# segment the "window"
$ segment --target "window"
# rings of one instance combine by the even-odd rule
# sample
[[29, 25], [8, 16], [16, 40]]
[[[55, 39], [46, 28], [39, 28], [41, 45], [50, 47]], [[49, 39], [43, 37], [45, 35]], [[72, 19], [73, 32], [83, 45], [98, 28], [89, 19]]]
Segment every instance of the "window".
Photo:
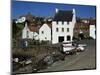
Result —
[[59, 42], [63, 42], [64, 40], [64, 36], [59, 36], [58, 38]]
[[71, 38], [68, 34], [67, 39], [68, 42], [69, 40], [70, 42]]
[[29, 36], [29, 32], [27, 30], [27, 39]]
[[64, 25], [64, 21], [63, 20], [62, 25]]
[[47, 37], [44, 38], [47, 39]]
[[67, 32], [69, 32], [69, 28], [67, 28]]
[[56, 22], [58, 26], [58, 21], [56, 21]]
[[58, 28], [56, 28], [56, 32], [58, 32]]
[[62, 28], [62, 32], [64, 32], [64, 28]]
[[69, 21], [67, 23], [69, 26]]
[[44, 34], [44, 31], [42, 31], [42, 34]]

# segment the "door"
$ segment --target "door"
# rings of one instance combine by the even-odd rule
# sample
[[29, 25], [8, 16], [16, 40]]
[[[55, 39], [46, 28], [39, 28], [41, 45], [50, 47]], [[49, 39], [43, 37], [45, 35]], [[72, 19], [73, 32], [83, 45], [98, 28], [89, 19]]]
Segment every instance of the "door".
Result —
[[68, 42], [69, 40], [70, 42], [71, 38], [68, 34], [67, 39]]
[[59, 41], [59, 42], [63, 42], [64, 40], [64, 36], [60, 36], [58, 37]]

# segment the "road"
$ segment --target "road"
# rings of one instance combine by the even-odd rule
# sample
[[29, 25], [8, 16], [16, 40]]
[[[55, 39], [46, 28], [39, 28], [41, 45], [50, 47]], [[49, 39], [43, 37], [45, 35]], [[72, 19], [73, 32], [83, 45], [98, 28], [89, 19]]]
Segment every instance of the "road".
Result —
[[64, 61], [58, 61], [53, 64], [46, 69], [38, 71], [40, 72], [44, 72], [57, 71], [62, 71], [67, 70], [65, 71], [74, 70], [81, 70], [85, 69], [83, 70], [88, 69], [95, 69], [96, 67], [96, 49], [95, 40], [82, 40], [84, 41], [80, 41], [79, 43], [88, 45], [86, 46], [86, 50], [83, 52], [79, 52], [75, 55], [72, 55], [66, 56]]

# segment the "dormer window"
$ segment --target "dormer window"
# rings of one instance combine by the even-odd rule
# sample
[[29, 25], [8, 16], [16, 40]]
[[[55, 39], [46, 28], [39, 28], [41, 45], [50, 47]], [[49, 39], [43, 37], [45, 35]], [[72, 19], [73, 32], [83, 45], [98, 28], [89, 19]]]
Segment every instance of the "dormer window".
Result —
[[57, 24], [58, 26], [58, 21], [56, 22]]
[[44, 34], [44, 31], [42, 31], [42, 34]]
[[67, 25], [69, 25], [69, 21], [68, 20]]
[[64, 22], [62, 22], [62, 25], [64, 25]]

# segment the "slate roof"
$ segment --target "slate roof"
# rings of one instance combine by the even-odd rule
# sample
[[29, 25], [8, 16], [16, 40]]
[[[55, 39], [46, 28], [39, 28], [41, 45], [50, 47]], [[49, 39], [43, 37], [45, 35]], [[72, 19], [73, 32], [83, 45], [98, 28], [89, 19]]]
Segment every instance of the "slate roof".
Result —
[[68, 10], [70, 11], [59, 10], [55, 15], [53, 21], [68, 21], [66, 22], [72, 21], [73, 15], [73, 11], [71, 10], [72, 11]]

